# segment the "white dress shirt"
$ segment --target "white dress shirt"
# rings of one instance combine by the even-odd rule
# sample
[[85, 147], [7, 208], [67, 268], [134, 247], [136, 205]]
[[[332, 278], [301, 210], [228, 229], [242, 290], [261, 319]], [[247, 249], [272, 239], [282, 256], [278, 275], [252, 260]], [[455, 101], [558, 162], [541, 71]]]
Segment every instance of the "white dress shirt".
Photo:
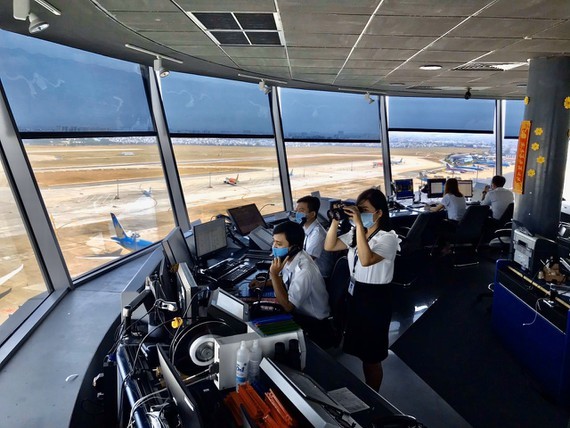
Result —
[[502, 187], [498, 187], [488, 191], [481, 203], [483, 205], [490, 205], [492, 213], [494, 219], [500, 219], [510, 203], [514, 201], [514, 197], [513, 193], [509, 190]]

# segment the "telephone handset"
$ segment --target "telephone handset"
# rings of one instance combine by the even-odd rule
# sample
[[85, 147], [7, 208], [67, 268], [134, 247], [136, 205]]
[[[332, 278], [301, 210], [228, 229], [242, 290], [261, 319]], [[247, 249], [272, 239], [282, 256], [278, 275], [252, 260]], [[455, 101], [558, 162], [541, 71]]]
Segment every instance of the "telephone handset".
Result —
[[283, 262], [288, 256], [290, 261], [296, 254], [298, 254], [301, 250], [300, 246], [294, 245], [290, 247], [289, 251], [286, 256], [283, 256], [279, 257], [280, 261]]

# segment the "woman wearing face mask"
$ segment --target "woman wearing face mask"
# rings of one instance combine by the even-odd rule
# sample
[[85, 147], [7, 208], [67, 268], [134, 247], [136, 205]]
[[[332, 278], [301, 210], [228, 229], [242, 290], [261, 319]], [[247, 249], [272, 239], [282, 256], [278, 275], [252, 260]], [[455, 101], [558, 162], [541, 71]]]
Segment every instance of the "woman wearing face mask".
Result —
[[288, 221], [275, 226], [273, 233], [273, 246], [272, 250], [274, 258], [269, 271], [272, 286], [277, 300], [286, 312], [292, 313], [294, 319], [308, 334], [310, 338], [322, 347], [328, 347], [332, 338], [332, 332], [327, 319], [330, 312], [327, 293], [324, 281], [317, 266], [312, 258], [306, 251], [302, 250], [305, 235], [302, 225]]
[[392, 309], [390, 283], [393, 277], [394, 263], [400, 240], [394, 231], [389, 230], [389, 213], [386, 198], [379, 189], [369, 189], [359, 194], [355, 206], [344, 206], [344, 211], [349, 217], [354, 226], [348, 233], [337, 237], [338, 221], [333, 218], [325, 241], [325, 249], [329, 251], [348, 249], [348, 262], [351, 275], [349, 290], [348, 314], [343, 347], [344, 352], [358, 357], [362, 360], [365, 382], [378, 392], [383, 377], [382, 362], [388, 355], [388, 335]]

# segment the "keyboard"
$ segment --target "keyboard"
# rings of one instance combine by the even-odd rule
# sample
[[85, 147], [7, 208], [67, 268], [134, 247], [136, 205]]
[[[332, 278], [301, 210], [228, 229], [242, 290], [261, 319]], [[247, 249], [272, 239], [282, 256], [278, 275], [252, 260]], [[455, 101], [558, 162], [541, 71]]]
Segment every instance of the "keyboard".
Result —
[[423, 203], [414, 203], [410, 205], [409, 204], [409, 208], [422, 208], [426, 205]]
[[233, 285], [255, 272], [257, 271], [257, 268], [254, 266], [246, 264], [242, 264], [226, 274], [218, 278], [218, 280], [229, 283]]
[[227, 274], [231, 271], [242, 264], [238, 259], [226, 259], [206, 269], [205, 273], [209, 276], [215, 279], [218, 279]]

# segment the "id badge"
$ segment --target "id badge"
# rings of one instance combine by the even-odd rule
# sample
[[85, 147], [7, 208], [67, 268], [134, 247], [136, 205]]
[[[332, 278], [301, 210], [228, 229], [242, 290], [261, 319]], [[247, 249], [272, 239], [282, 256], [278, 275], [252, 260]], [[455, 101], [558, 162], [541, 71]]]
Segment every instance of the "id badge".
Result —
[[349, 284], [348, 291], [351, 296], [353, 296], [354, 289], [355, 285], [355, 278], [351, 276], [350, 279]]

